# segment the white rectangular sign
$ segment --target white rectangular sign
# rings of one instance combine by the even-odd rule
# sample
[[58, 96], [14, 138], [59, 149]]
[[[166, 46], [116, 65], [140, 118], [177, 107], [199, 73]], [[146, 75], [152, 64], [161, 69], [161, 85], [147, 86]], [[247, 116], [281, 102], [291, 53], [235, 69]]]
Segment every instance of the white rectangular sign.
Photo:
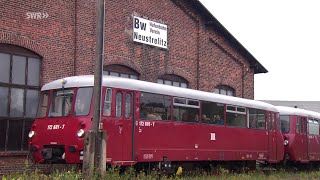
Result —
[[142, 43], [167, 49], [167, 25], [166, 25], [152, 21], [138, 17], [134, 16], [133, 21], [133, 41]]

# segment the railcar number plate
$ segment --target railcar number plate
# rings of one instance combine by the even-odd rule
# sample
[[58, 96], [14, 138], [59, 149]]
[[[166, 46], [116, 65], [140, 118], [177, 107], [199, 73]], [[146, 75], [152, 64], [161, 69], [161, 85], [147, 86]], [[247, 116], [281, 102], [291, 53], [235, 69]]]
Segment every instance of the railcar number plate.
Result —
[[155, 122], [143, 121], [136, 121], [136, 126], [145, 127], [154, 127], [155, 126]]
[[153, 154], [144, 154], [143, 157], [143, 159], [153, 159]]
[[47, 130], [53, 130], [64, 129], [65, 125], [66, 124], [61, 124], [63, 125], [49, 125], [47, 126]]

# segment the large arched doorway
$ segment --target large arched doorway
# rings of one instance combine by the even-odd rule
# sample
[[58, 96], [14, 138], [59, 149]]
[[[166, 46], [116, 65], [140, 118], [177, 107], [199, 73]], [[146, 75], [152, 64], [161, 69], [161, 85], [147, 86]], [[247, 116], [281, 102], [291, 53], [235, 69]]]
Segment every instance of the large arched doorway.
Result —
[[157, 79], [157, 83], [162, 84], [173, 86], [185, 88], [188, 88], [188, 81], [182, 77], [172, 74], [166, 74], [164, 75], [163, 75]]
[[111, 64], [113, 65], [108, 65], [104, 67], [103, 72], [104, 75], [108, 75], [113, 76], [126, 78], [135, 79], [139, 79], [139, 73], [138, 73], [134, 70], [128, 67], [116, 64]]
[[237, 96], [235, 95], [235, 91], [232, 87], [225, 85], [220, 85], [216, 86], [214, 91], [215, 93], [229, 96]]
[[28, 138], [27, 136], [34, 118], [36, 115], [40, 89], [41, 56], [27, 49], [18, 46], [7, 44], [0, 44], [0, 151], [22, 151], [28, 149]]

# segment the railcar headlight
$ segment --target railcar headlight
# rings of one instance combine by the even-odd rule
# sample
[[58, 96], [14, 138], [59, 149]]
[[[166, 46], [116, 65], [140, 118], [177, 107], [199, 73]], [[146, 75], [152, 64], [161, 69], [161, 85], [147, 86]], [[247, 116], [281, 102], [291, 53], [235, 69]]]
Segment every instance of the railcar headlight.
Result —
[[85, 133], [83, 129], [81, 129], [77, 132], [77, 136], [80, 138], [83, 137]]
[[36, 133], [32, 130], [31, 130], [28, 135], [29, 138], [32, 138], [35, 134]]
[[284, 144], [285, 146], [289, 144], [289, 141], [288, 140], [284, 140]]

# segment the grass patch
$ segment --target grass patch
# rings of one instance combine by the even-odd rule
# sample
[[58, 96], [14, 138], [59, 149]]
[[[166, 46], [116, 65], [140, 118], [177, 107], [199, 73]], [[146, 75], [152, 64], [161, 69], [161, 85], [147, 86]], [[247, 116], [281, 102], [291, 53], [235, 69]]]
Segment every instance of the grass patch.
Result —
[[[94, 175], [93, 179], [106, 180], [120, 180], [124, 179], [131, 180], [131, 179], [142, 180], [146, 179], [149, 180], [192, 180], [196, 179], [203, 180], [227, 179], [234, 180], [249, 180], [253, 179], [264, 180], [269, 180], [288, 179], [292, 180], [304, 179], [313, 180], [320, 179], [320, 171], [290, 171], [282, 170], [266, 172], [260, 171], [254, 171], [242, 173], [231, 172], [222, 168], [219, 169], [215, 172], [211, 173], [201, 172], [201, 171], [186, 175], [185, 173], [180, 176], [168, 176], [160, 174], [155, 171], [153, 171], [147, 174], [144, 172], [137, 172], [132, 168], [127, 168], [127, 171], [121, 172], [119, 167], [112, 167], [107, 169], [106, 173], [99, 177], [97, 171]], [[37, 171], [12, 174], [7, 175], [2, 177], [2, 180], [81, 180], [83, 179], [81, 171], [57, 171], [53, 173], [49, 174], [43, 174], [36, 170]]]

